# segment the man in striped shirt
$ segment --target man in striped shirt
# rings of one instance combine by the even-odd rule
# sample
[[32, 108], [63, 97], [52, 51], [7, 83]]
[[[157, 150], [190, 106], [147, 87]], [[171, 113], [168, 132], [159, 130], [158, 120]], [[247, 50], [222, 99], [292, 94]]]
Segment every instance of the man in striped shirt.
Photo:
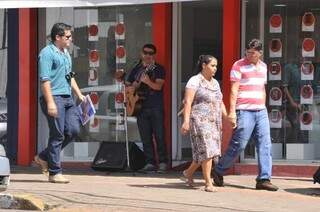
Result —
[[252, 135], [255, 140], [258, 156], [258, 160], [259, 174], [256, 179], [256, 189], [273, 191], [277, 191], [279, 189], [269, 181], [271, 180], [272, 163], [270, 129], [267, 110], [265, 104], [266, 99], [265, 86], [267, 79], [267, 67], [265, 63], [260, 60], [262, 53], [262, 43], [256, 39], [251, 40], [246, 48], [246, 57], [235, 62], [230, 73], [231, 87], [230, 103], [229, 118], [234, 129], [232, 138], [229, 144], [227, 151], [216, 166], [213, 172], [214, 181], [217, 186], [223, 186], [223, 175], [226, 170], [231, 167], [234, 161], [245, 148]]

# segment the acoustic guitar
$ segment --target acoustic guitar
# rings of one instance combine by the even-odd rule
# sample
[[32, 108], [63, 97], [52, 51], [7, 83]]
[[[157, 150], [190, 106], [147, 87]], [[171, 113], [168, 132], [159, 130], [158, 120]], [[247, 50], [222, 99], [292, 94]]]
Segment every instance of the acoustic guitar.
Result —
[[[139, 80], [138, 85], [135, 89], [131, 86], [126, 88], [126, 105], [127, 115], [130, 116], [137, 116], [141, 110], [144, 99], [145, 100], [149, 90], [149, 86]], [[149, 76], [151, 80], [154, 80], [154, 77], [152, 75], [153, 70], [156, 68], [156, 64], [152, 64], [143, 69], [140, 75], [140, 77], [145, 74]]]

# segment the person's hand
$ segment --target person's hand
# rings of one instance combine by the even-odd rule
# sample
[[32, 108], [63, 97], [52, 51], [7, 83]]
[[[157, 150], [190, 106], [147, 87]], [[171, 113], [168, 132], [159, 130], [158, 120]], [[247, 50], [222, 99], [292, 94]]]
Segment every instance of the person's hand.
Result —
[[78, 97], [81, 102], [85, 101], [85, 96], [81, 94], [78, 96]]
[[47, 112], [49, 116], [56, 117], [58, 116], [57, 106], [56, 106], [55, 102], [51, 102], [53, 103], [48, 103], [47, 106]]
[[237, 119], [236, 113], [230, 113], [228, 116], [228, 118], [231, 123], [232, 128], [235, 129], [237, 126], [237, 121], [236, 123]]
[[186, 135], [190, 129], [190, 124], [187, 122], [183, 122], [182, 126], [180, 130], [180, 132], [184, 135]]
[[148, 85], [149, 85], [149, 84], [151, 81], [148, 75], [146, 74], [142, 74], [141, 79], [140, 77], [140, 81]]
[[135, 87], [133, 86], [128, 86], [125, 88], [127, 93], [134, 93], [135, 89]]
[[293, 106], [296, 110], [297, 108], [298, 113], [299, 112], [302, 110], [301, 105], [295, 102], [292, 103], [292, 108]]

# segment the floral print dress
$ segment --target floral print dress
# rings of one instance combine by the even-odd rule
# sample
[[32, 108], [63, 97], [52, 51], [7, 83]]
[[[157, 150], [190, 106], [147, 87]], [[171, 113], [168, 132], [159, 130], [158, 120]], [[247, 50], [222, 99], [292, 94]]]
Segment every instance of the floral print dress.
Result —
[[190, 132], [193, 161], [200, 163], [205, 160], [211, 158], [221, 155], [222, 124], [222, 111], [221, 107], [222, 101], [222, 95], [219, 84], [216, 80], [212, 78], [211, 81], [205, 79], [201, 73], [197, 75], [192, 77], [187, 84], [186, 88], [190, 88], [195, 90], [195, 94], [194, 99], [192, 105], [190, 117]]

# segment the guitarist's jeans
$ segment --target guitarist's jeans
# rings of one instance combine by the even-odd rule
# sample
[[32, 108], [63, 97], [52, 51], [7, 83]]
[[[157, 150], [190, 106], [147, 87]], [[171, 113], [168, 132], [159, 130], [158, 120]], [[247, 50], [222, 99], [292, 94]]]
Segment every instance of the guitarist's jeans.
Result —
[[156, 141], [157, 147], [157, 151], [159, 159], [159, 163], [163, 163], [167, 162], [166, 154], [166, 150], [164, 141], [163, 110], [160, 108], [143, 108], [137, 117], [137, 122], [141, 139], [142, 139], [145, 157], [146, 157], [146, 162], [151, 164], [155, 164], [155, 161], [153, 151], [153, 134]]

